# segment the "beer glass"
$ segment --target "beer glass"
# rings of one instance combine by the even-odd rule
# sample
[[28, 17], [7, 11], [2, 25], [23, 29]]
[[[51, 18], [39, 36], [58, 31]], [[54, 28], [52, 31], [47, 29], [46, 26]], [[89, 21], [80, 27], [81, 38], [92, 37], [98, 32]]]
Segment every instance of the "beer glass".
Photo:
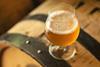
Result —
[[47, 19], [46, 22], [45, 34], [50, 43], [49, 48], [49, 52], [50, 54], [53, 58], [61, 60], [62, 59], [68, 60], [74, 57], [75, 53], [76, 53], [76, 49], [74, 44], [73, 44], [76, 40], [77, 39], [79, 34], [80, 28], [78, 21], [75, 15], [75, 13], [71, 12], [72, 11], [65, 9], [67, 10], [57, 10], [53, 11], [50, 13], [49, 14]]

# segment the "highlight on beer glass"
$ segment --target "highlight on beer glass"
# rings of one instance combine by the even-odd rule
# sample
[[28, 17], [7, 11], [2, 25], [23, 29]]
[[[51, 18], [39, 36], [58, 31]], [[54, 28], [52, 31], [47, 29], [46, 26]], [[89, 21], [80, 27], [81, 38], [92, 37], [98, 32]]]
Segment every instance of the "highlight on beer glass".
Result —
[[48, 40], [51, 44], [49, 46], [49, 52], [50, 54], [53, 58], [61, 60], [62, 59], [68, 60], [74, 57], [76, 52], [77, 52], [75, 47], [74, 43], [78, 37], [80, 29], [80, 27], [77, 19], [75, 15], [75, 13], [73, 13], [68, 10], [56, 10], [58, 11], [51, 12], [48, 16], [47, 20], [46, 21], [46, 26], [45, 30], [46, 28], [45, 34]]

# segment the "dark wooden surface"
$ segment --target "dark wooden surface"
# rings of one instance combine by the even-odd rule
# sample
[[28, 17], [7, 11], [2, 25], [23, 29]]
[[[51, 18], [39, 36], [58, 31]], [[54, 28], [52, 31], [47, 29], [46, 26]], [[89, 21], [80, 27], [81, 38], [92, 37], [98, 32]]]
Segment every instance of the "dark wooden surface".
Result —
[[40, 4], [43, 0], [39, 1], [41, 0], [0, 0], [0, 34], [3, 34], [4, 33], [15, 24], [25, 16], [34, 8]]

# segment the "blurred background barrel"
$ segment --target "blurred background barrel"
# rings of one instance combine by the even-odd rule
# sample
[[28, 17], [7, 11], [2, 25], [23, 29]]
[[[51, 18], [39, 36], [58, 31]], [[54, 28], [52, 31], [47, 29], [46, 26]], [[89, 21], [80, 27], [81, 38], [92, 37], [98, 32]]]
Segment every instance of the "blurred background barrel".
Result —
[[36, 7], [45, 0], [0, 0], [0, 34], [2, 34], [10, 28], [16, 23], [29, 13], [32, 9]]

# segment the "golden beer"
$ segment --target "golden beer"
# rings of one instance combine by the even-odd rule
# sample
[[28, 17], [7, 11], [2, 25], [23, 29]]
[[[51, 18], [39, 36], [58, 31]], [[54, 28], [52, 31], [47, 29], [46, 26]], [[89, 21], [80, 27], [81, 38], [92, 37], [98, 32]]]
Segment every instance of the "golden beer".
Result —
[[67, 11], [59, 11], [57, 12], [58, 11], [54, 12], [51, 14], [49, 16], [46, 22], [46, 34], [45, 32], [47, 39], [48, 37], [48, 39], [53, 45], [64, 46], [64, 47], [67, 46], [71, 45], [74, 41], [75, 43], [75, 41], [77, 38], [79, 34], [79, 31], [80, 27], [76, 17], [69, 12]]

